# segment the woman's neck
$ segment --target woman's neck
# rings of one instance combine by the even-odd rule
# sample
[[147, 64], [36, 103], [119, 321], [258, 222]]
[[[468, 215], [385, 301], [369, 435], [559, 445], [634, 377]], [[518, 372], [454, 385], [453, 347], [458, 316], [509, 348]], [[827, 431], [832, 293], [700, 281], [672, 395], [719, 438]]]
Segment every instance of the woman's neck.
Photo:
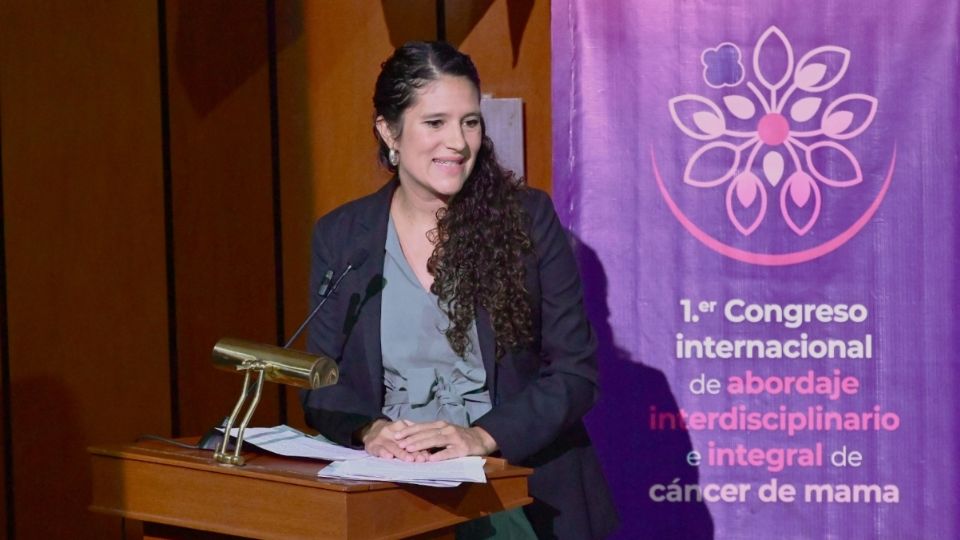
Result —
[[437, 212], [446, 205], [441, 199], [418, 197], [416, 193], [412, 193], [401, 184], [397, 189], [392, 200], [391, 209], [395, 221], [399, 218], [412, 227], [425, 231], [435, 229], [437, 222]]

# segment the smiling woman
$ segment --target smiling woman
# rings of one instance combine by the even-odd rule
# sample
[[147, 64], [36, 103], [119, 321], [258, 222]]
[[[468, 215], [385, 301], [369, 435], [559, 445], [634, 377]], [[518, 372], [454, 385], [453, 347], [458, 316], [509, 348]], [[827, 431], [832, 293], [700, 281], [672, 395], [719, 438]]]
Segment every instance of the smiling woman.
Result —
[[504, 512], [459, 528], [458, 538], [600, 538], [616, 525], [614, 510], [582, 420], [597, 395], [596, 341], [582, 308], [581, 284], [572, 252], [547, 194], [530, 188], [498, 164], [480, 112], [480, 80], [471, 59], [447, 44], [414, 42], [400, 47], [382, 66], [373, 101], [380, 161], [395, 177], [377, 193], [344, 205], [318, 220], [314, 233], [311, 290], [316, 291], [328, 270], [339, 272], [359, 249], [371, 253], [366, 263], [348, 276], [311, 325], [308, 347], [339, 360], [341, 383], [302, 394], [307, 423], [335, 442], [362, 447], [377, 457], [410, 461], [438, 461], [461, 456], [499, 453], [510, 462], [535, 468], [529, 484], [534, 502], [522, 511]]

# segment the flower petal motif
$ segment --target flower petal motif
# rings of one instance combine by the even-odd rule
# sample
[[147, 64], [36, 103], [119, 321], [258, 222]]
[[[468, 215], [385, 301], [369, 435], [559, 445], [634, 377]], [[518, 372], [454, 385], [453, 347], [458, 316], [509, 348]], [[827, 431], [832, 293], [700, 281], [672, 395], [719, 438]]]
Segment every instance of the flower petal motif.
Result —
[[[754, 49], [753, 56], [753, 69], [759, 81], [770, 90], [776, 90], [783, 86], [794, 72], [794, 64], [793, 49], [786, 36], [777, 26], [771, 26], [760, 37]], [[769, 63], [766, 67], [766, 74], [761, 65], [761, 56], [775, 54], [771, 49], [777, 45], [769, 42], [771, 37], [775, 38], [786, 51], [786, 65], [783, 73], [779, 74], [771, 71]], [[776, 79], [776, 82], [771, 82], [771, 79]]]
[[763, 159], [763, 170], [767, 180], [774, 187], [779, 183], [782, 178], [784, 170], [784, 160], [781, 154], [775, 151], [771, 151], [766, 153]]
[[756, 108], [753, 102], [749, 99], [741, 95], [731, 94], [723, 97], [723, 102], [732, 115], [740, 119], [746, 120], [752, 118], [756, 112]]
[[750, 181], [741, 181], [735, 183], [735, 191], [737, 198], [743, 207], [748, 208], [751, 206], [756, 198], [758, 192], [757, 183]]
[[827, 65], [819, 63], [811, 63], [804, 66], [798, 66], [795, 76], [795, 83], [797, 87], [805, 90], [814, 86], [823, 79], [827, 70]]
[[812, 190], [816, 189], [816, 185], [809, 176], [804, 173], [800, 173], [802, 180], [797, 180], [797, 175], [791, 175], [795, 181], [789, 183], [789, 187], [785, 184], [784, 190], [788, 192], [794, 203], [800, 208], [804, 207], [809, 200]]
[[[821, 92], [833, 87], [840, 81], [847, 71], [850, 60], [850, 51], [842, 47], [828, 45], [815, 48], [803, 55], [797, 64], [794, 82], [801, 90], [809, 92]], [[827, 78], [828, 65], [834, 65], [838, 63], [839, 65], [831, 76]]]
[[790, 113], [791, 119], [797, 122], [804, 122], [811, 119], [819, 109], [822, 99], [817, 97], [805, 97], [797, 101], [791, 106]]
[[[828, 105], [824, 111], [821, 123], [821, 128], [826, 136], [839, 140], [846, 140], [855, 137], [863, 132], [872, 122], [876, 114], [878, 101], [875, 97], [864, 94], [856, 93], [844, 95]], [[868, 108], [867, 114], [860, 114], [859, 122], [855, 121], [855, 113], [845, 109], [840, 109], [841, 105], [846, 107], [858, 102], [863, 106], [864, 102]]]
[[[698, 149], [689, 159], [684, 171], [683, 180], [686, 184], [701, 188], [713, 187], [721, 184], [731, 178], [735, 173], [740, 161], [740, 150], [733, 144], [722, 141], [716, 141], [707, 144]], [[704, 180], [693, 177], [695, 167], [701, 171], [708, 170], [712, 174], [716, 173], [718, 168], [727, 167], [722, 172], [711, 178]], [[727, 153], [722, 150], [729, 150], [731, 161], [728, 166], [717, 166], [728, 160], [724, 157], [718, 156], [703, 157], [709, 153]], [[704, 157], [702, 165], [697, 163]]]
[[[675, 124], [683, 133], [697, 140], [710, 140], [719, 137], [725, 128], [722, 112], [714, 102], [707, 98], [693, 94], [684, 94], [670, 99], [668, 103], [671, 116]], [[717, 120], [709, 119], [701, 114], [712, 115]], [[719, 132], [715, 132], [716, 122], [719, 122]], [[690, 109], [700, 109], [691, 114]]]
[[[780, 193], [780, 208], [783, 219], [790, 229], [798, 235], [802, 236], [809, 232], [818, 219], [822, 202], [821, 194], [818, 186], [809, 175], [801, 171], [798, 171], [789, 176]], [[788, 203], [788, 194], [796, 208], [802, 208], [808, 204], [812, 194], [815, 207], [802, 225], [797, 223], [793, 218]]]
[[[750, 171], [745, 171], [735, 176], [726, 192], [726, 208], [728, 217], [737, 230], [744, 236], [748, 236], [758, 228], [766, 213], [767, 203], [767, 197], [766, 190], [758, 177]], [[738, 216], [734, 203], [734, 194], [743, 209], [747, 209], [754, 205], [758, 195], [760, 202], [755, 218], [749, 225], [744, 225]]]
[[[849, 187], [861, 183], [863, 179], [862, 171], [858, 160], [847, 148], [833, 141], [820, 141], [810, 145], [807, 149], [806, 158], [807, 166], [812, 176], [822, 183], [835, 187]], [[828, 177], [818, 170], [814, 163], [814, 153], [827, 153], [832, 151], [840, 152], [840, 156], [831, 156], [822, 162], [839, 163], [844, 157], [851, 167], [853, 172], [853, 177], [840, 180]]]
[[845, 130], [852, 124], [854, 117], [853, 113], [849, 111], [838, 111], [828, 116], [824, 116], [821, 121], [821, 128], [825, 134], [832, 136], [841, 133]]
[[692, 114], [693, 121], [697, 128], [709, 135], [718, 136], [722, 134], [725, 128], [725, 124], [723, 118], [710, 112], [702, 111]]

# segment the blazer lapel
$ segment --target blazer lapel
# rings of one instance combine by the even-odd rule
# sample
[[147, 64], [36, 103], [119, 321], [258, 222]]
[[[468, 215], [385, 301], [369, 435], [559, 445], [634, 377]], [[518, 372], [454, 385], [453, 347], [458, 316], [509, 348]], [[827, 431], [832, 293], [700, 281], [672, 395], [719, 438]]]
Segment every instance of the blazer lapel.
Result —
[[384, 256], [390, 205], [393, 193], [399, 183], [394, 178], [374, 194], [358, 221], [363, 231], [362, 237], [356, 239], [358, 245], [368, 250], [368, 259], [359, 273], [361, 280], [358, 292], [360, 296], [359, 315], [358, 323], [374, 396], [383, 401], [383, 374], [381, 340], [381, 316]]
[[476, 315], [475, 319], [480, 351], [484, 367], [486, 371], [486, 381], [488, 390], [490, 393], [491, 401], [495, 406], [498, 402], [497, 385], [497, 375], [498, 377], [495, 349], [495, 338], [492, 326], [491, 318], [488, 311], [479, 305], [476, 309]]

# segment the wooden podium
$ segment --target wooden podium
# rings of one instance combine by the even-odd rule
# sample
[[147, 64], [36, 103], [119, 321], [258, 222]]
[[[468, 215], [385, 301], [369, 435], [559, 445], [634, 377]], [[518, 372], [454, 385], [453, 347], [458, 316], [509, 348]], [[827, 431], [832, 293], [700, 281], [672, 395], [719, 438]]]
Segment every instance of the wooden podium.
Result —
[[132, 444], [90, 448], [93, 482], [91, 510], [143, 522], [144, 538], [229, 538], [233, 536], [253, 538], [301, 539], [322, 539], [427, 538], [453, 538], [453, 526], [473, 518], [532, 502], [527, 491], [527, 477], [532, 470], [508, 465], [501, 459], [489, 458], [485, 467], [487, 484], [465, 483], [456, 488], [435, 488], [379, 482], [342, 481], [317, 478], [316, 474], [326, 462], [281, 457], [264, 453], [244, 452], [247, 463], [243, 468], [218, 465], [210, 451], [187, 449], [164, 443], [149, 441]]

